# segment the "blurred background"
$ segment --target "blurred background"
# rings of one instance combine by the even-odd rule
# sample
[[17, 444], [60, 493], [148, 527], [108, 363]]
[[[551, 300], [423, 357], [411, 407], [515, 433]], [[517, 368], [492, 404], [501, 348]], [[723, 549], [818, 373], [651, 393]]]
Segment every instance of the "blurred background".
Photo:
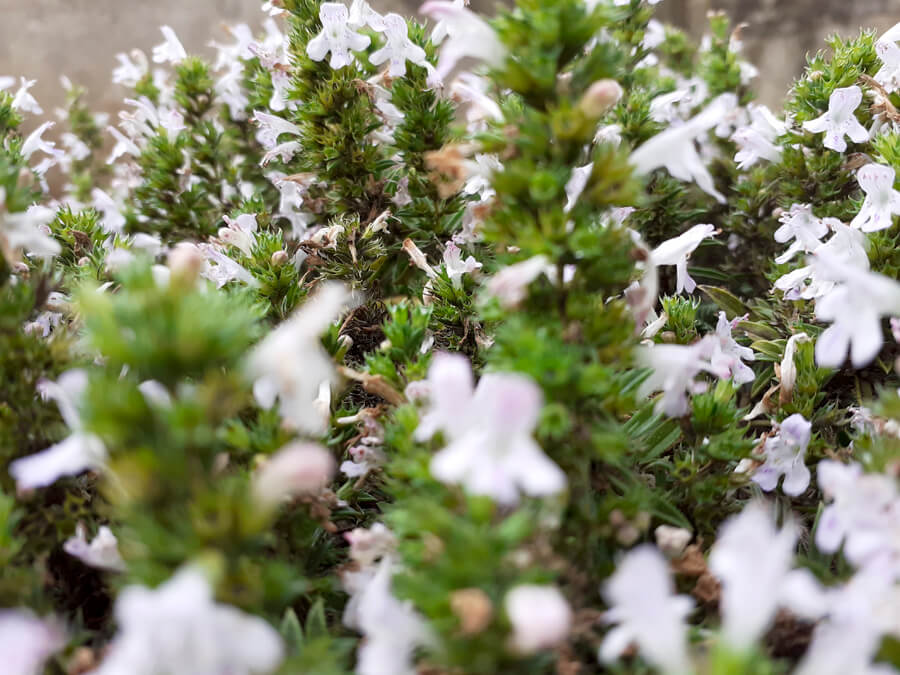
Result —
[[[109, 85], [116, 53], [138, 47], [149, 55], [152, 46], [163, 41], [157, 27], [164, 23], [173, 27], [190, 53], [209, 53], [207, 43], [212, 39], [229, 41], [222, 26], [225, 22], [244, 21], [257, 28], [262, 18], [259, 0], [0, 0], [0, 75], [22, 75], [39, 81], [33, 93], [48, 112], [63, 101], [58, 77], [65, 74], [74, 82], [88, 87], [90, 104], [98, 110], [118, 110], [122, 92]], [[702, 34], [708, 10], [725, 9], [736, 21], [750, 24], [744, 31], [746, 57], [758, 66], [762, 74], [756, 83], [763, 101], [777, 108], [793, 76], [801, 70], [806, 53], [821, 48], [824, 37], [833, 32], [852, 35], [862, 26], [884, 30], [900, 20], [900, 0], [664, 0], [659, 7], [660, 17], [685, 28], [695, 35]], [[369, 0], [378, 11], [401, 10], [410, 14], [422, 3], [418, 0]], [[473, 7], [490, 8], [494, 0], [472, 0]]]

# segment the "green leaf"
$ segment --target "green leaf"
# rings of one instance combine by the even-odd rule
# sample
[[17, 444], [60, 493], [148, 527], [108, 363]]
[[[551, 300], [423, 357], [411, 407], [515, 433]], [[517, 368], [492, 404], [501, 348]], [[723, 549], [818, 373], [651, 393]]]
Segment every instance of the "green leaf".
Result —
[[279, 631], [285, 642], [287, 653], [294, 654], [299, 652], [304, 642], [304, 635], [302, 627], [296, 614], [293, 608], [289, 607], [285, 612], [280, 625]]
[[750, 345], [752, 349], [768, 358], [763, 360], [780, 360], [783, 354], [784, 346], [778, 342], [766, 340], [759, 340], [754, 342]]
[[705, 285], [701, 285], [697, 287], [705, 294], [722, 310], [732, 318], [736, 316], [743, 316], [750, 312], [743, 302], [730, 292], [719, 287]]
[[326, 619], [323, 599], [319, 597], [312, 606], [307, 616], [306, 625], [306, 634], [310, 640], [322, 637], [326, 637], [328, 634], [327, 620]]

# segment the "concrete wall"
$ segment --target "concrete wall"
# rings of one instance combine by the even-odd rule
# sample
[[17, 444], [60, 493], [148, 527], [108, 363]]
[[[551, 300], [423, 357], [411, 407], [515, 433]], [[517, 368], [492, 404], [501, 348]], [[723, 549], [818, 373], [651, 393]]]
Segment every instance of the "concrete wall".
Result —
[[804, 68], [806, 54], [824, 48], [824, 40], [829, 34], [856, 35], [861, 27], [874, 28], [881, 32], [900, 21], [900, 0], [665, 0], [660, 6], [661, 18], [687, 28], [693, 35], [700, 35], [707, 24], [706, 17], [708, 11], [718, 9], [726, 11], [736, 23], [745, 22], [750, 25], [743, 31], [746, 55], [759, 69], [761, 74], [755, 84], [762, 100], [772, 106], [779, 107], [793, 79]]
[[[62, 101], [57, 79], [63, 74], [90, 89], [90, 98], [98, 109], [117, 110], [121, 92], [109, 84], [116, 53], [138, 47], [149, 53], [152, 46], [161, 41], [158, 25], [171, 24], [190, 51], [203, 53], [210, 38], [226, 39], [220, 25], [226, 21], [245, 21], [257, 26], [260, 19], [259, 0], [0, 0], [0, 75], [22, 75], [40, 80], [35, 95], [48, 111]], [[900, 0], [665, 0], [660, 6], [661, 16], [698, 34], [704, 29], [706, 13], [711, 9], [725, 9], [737, 20], [751, 23], [745, 31], [746, 52], [763, 73], [757, 83], [764, 101], [777, 106], [793, 77], [803, 66], [805, 53], [821, 48], [823, 38], [831, 32], [855, 33], [860, 26], [872, 26], [882, 31], [900, 20]], [[380, 11], [401, 8], [409, 13], [421, 3], [417, 0], [370, 0]], [[494, 0], [474, 0], [473, 5], [493, 6]]]
[[[158, 27], [164, 23], [173, 27], [189, 53], [210, 54], [207, 44], [211, 39], [229, 42], [221, 24], [243, 21], [257, 28], [265, 16], [260, 10], [261, 0], [0, 0], [0, 75], [24, 76], [39, 81], [32, 91], [47, 113], [63, 101], [58, 77], [65, 74], [75, 83], [88, 87], [91, 102], [99, 110], [118, 110], [123, 90], [110, 84], [111, 73], [116, 64], [115, 54], [139, 47], [149, 56], [153, 46], [163, 41]], [[372, 5], [384, 11], [421, 4], [397, 0], [373, 0]]]

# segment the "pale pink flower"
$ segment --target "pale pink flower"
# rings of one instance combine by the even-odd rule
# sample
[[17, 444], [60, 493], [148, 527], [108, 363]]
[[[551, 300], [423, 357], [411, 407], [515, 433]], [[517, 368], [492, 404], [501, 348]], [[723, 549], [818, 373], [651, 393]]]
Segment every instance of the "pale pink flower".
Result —
[[253, 478], [253, 486], [254, 494], [261, 503], [274, 505], [289, 497], [318, 495], [330, 482], [335, 472], [335, 461], [330, 452], [318, 445], [311, 443], [295, 442], [283, 447], [270, 457], [266, 459]]
[[478, 262], [474, 257], [470, 255], [465, 259], [462, 258], [462, 253], [458, 246], [450, 240], [446, 244], [443, 256], [444, 264], [447, 274], [454, 286], [458, 288], [462, 288], [462, 277], [466, 274], [470, 274], [482, 268], [482, 263]]

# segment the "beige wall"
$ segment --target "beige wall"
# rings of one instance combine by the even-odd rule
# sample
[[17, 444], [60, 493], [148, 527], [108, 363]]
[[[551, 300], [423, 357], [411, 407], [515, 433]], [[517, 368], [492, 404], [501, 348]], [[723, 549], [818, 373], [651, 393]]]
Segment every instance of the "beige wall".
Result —
[[[90, 99], [97, 109], [117, 110], [122, 91], [110, 85], [110, 73], [115, 64], [115, 53], [139, 47], [149, 54], [151, 47], [162, 40], [157, 27], [165, 22], [173, 26], [189, 51], [202, 52], [210, 38], [226, 39], [220, 25], [226, 21], [246, 21], [256, 26], [260, 20], [259, 0], [0, 0], [0, 75], [22, 75], [40, 80], [35, 93], [48, 112], [62, 101], [57, 79], [63, 74], [90, 89]], [[823, 38], [831, 32], [854, 34], [861, 25], [883, 30], [900, 20], [900, 0], [664, 0], [659, 9], [665, 19], [687, 27], [695, 34], [702, 32], [707, 11], [718, 8], [727, 10], [736, 20], [751, 23], [745, 32], [746, 52], [763, 74], [756, 83], [765, 102], [778, 106], [793, 76], [803, 68], [805, 53], [821, 48]], [[379, 11], [407, 7], [410, 12], [421, 3], [416, 0], [370, 0]], [[492, 6], [494, 0], [479, 0], [472, 4]]]
[[[206, 44], [212, 39], [228, 42], [221, 24], [244, 21], [257, 28], [265, 16], [260, 10], [261, 0], [0, 0], [0, 75], [22, 75], [39, 82], [32, 91], [47, 113], [64, 100], [58, 83], [60, 75], [66, 75], [74, 82], [89, 87], [91, 103], [99, 110], [118, 110], [123, 90], [110, 84], [111, 73], [116, 64], [115, 54], [138, 47], [149, 56], [152, 46], [163, 41], [158, 27], [164, 23], [172, 26], [190, 53], [209, 53]], [[411, 4], [402, 0], [373, 0], [372, 5], [384, 11]]]
[[686, 27], [695, 35], [701, 35], [707, 23], [706, 16], [708, 11], [716, 9], [725, 10], [737, 23], [744, 22], [750, 24], [743, 32], [746, 56], [759, 68], [761, 74], [755, 84], [762, 100], [772, 106], [779, 107], [793, 79], [804, 68], [806, 54], [825, 48], [824, 40], [829, 34], [856, 35], [861, 27], [874, 28], [881, 32], [900, 21], [900, 0], [665, 0], [660, 6], [660, 13], [665, 20]]

